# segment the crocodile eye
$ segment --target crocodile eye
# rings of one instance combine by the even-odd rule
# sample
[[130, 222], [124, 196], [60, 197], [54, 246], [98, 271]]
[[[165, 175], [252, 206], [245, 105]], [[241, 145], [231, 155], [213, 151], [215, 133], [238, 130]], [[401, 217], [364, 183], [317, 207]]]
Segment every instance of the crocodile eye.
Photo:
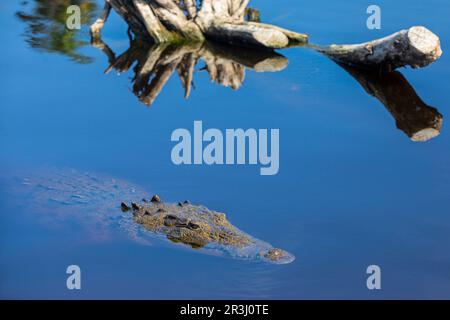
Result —
[[188, 224], [188, 228], [192, 230], [195, 230], [200, 228], [201, 227], [197, 224], [190, 222]]

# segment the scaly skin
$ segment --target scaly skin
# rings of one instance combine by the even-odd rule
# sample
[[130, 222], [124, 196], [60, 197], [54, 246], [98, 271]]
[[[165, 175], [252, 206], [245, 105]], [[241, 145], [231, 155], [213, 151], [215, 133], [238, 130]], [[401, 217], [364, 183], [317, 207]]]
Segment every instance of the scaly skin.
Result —
[[253, 238], [232, 225], [227, 219], [225, 214], [220, 212], [210, 210], [204, 206], [191, 204], [187, 201], [176, 204], [169, 204], [161, 202], [160, 197], [156, 195], [150, 200], [139, 204], [131, 203], [131, 207], [125, 203], [121, 203], [122, 211], [132, 210], [134, 221], [142, 226], [148, 231], [158, 234], [163, 234], [171, 241], [185, 244], [197, 249], [207, 247], [216, 247], [228, 252], [232, 256], [236, 258], [259, 259], [273, 263], [289, 263], [293, 261], [295, 257], [285, 251], [280, 249], [274, 248], [268, 244]]

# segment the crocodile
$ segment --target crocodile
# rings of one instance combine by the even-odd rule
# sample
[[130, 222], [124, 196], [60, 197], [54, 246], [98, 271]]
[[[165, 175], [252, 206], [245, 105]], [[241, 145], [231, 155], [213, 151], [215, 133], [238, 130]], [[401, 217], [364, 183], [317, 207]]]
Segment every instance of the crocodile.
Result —
[[105, 175], [93, 174], [70, 169], [53, 169], [42, 171], [34, 172], [21, 179], [22, 186], [27, 188], [26, 193], [31, 196], [31, 204], [40, 211], [51, 215], [51, 219], [58, 220], [62, 223], [71, 216], [102, 229], [110, 229], [113, 223], [124, 229], [136, 240], [142, 243], [148, 243], [148, 239], [165, 238], [171, 243], [180, 244], [187, 248], [201, 252], [244, 260], [251, 260], [277, 264], [285, 264], [290, 263], [296, 259], [293, 255], [266, 242], [253, 237], [232, 225], [224, 213], [212, 210], [202, 205], [193, 204], [186, 200], [178, 203], [164, 203], [157, 194], [149, 198], [145, 189], [128, 182], [116, 179]]

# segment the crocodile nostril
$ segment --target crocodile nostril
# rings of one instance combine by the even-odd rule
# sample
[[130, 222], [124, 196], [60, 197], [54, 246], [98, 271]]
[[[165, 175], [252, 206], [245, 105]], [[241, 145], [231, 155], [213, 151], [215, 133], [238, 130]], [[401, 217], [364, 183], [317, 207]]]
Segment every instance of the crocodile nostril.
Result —
[[178, 218], [174, 216], [170, 215], [168, 215], [164, 217], [164, 225], [168, 227], [173, 227], [177, 222]]

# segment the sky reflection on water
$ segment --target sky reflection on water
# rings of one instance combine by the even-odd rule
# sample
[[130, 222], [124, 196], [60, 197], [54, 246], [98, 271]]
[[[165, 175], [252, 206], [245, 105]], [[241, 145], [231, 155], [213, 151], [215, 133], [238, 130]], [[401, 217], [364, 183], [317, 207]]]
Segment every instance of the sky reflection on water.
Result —
[[[383, 30], [370, 32], [365, 27], [367, 1], [336, 2], [323, 0], [305, 4], [290, 0], [275, 6], [271, 2], [255, 1], [264, 21], [275, 23], [310, 34], [314, 43], [358, 42], [386, 35], [412, 25], [423, 24], [441, 37], [444, 54], [438, 62], [422, 70], [403, 69], [387, 79], [344, 68], [312, 50], [296, 48], [278, 52], [288, 64], [276, 72], [257, 73], [245, 65], [245, 77], [223, 78], [238, 91], [211, 82], [211, 74], [201, 70], [206, 62], [200, 62], [194, 69], [194, 83], [186, 100], [187, 85], [176, 76], [169, 77], [148, 109], [141, 100], [150, 83], [136, 88], [135, 65], [119, 76], [103, 73], [112, 60], [96, 47], [86, 45], [91, 40], [85, 27], [61, 47], [58, 33], [46, 32], [56, 37], [56, 42], [48, 37], [38, 49], [30, 41], [30, 24], [19, 19], [15, 13], [25, 10], [20, 3], [5, 3], [0, 6], [0, 31], [5, 44], [1, 52], [3, 73], [0, 82], [0, 165], [2, 176], [0, 187], [0, 296], [11, 298], [367, 298], [450, 298], [450, 216], [450, 141], [446, 125], [450, 63], [446, 53], [449, 36], [445, 14], [449, 6], [446, 1], [379, 2], [383, 10]], [[137, 243], [119, 228], [107, 229], [109, 236], [87, 237], [92, 234], [102, 235], [97, 226], [81, 219], [55, 224], [47, 209], [27, 206], [30, 195], [16, 191], [13, 177], [25, 172], [41, 172], [45, 167], [77, 169], [116, 178], [150, 193], [157, 193], [170, 202], [187, 199], [226, 213], [232, 222], [250, 234], [293, 253], [297, 258], [292, 264], [279, 266], [256, 264], [206, 255], [158, 242], [145, 245]], [[280, 128], [280, 174], [263, 178], [255, 166], [174, 166], [170, 160], [170, 133], [177, 128], [192, 128], [193, 120], [202, 120], [206, 126], [216, 128]], [[114, 15], [103, 32], [103, 40], [116, 55], [131, 49], [125, 25]], [[65, 268], [74, 262], [83, 269], [83, 289], [78, 293], [65, 289]], [[383, 291], [374, 293], [367, 290], [365, 268], [371, 264], [381, 265], [383, 272]], [[432, 127], [441, 133], [426, 142], [414, 142], [410, 139], [424, 128]], [[134, 51], [138, 58], [151, 52], [147, 49]], [[35, 1], [47, 9], [47, 1]], [[404, 106], [410, 103], [417, 107], [411, 110]]]

